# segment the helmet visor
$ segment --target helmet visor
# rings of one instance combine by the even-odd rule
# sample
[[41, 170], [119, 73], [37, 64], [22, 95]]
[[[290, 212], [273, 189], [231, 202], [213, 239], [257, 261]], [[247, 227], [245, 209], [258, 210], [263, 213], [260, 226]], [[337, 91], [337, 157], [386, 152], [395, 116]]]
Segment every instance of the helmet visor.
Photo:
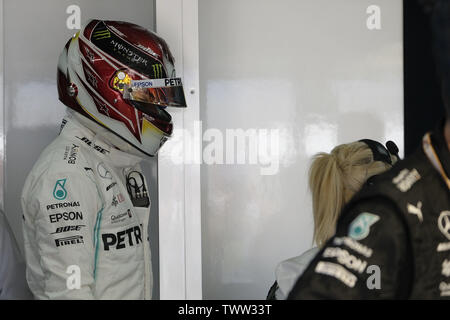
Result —
[[151, 104], [164, 107], [175, 107], [182, 108], [187, 107], [181, 78], [162, 78], [159, 79], [131, 80], [129, 84], [125, 84], [123, 92], [123, 98], [128, 100]]

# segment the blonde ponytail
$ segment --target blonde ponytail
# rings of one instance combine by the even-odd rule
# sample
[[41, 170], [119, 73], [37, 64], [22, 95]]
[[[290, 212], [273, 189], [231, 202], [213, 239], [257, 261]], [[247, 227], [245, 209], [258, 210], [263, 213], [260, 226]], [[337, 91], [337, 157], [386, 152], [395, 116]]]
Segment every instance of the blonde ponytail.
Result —
[[390, 168], [390, 165], [379, 161], [374, 162], [372, 153], [368, 146], [362, 142], [354, 142], [349, 144], [343, 144], [336, 147], [329, 153], [319, 153], [313, 159], [309, 172], [309, 186], [312, 193], [314, 221], [314, 240], [318, 246], [323, 246], [328, 239], [335, 233], [336, 224], [340, 213], [343, 207], [362, 186], [367, 179], [372, 176], [380, 173]]
[[[335, 232], [334, 228], [339, 213], [339, 209], [342, 207], [344, 199], [344, 184], [336, 157], [331, 154], [321, 153], [316, 155], [310, 168], [309, 177], [309, 183], [313, 199], [314, 225], [314, 240], [320, 247]], [[330, 198], [330, 201], [324, 201], [325, 195]]]

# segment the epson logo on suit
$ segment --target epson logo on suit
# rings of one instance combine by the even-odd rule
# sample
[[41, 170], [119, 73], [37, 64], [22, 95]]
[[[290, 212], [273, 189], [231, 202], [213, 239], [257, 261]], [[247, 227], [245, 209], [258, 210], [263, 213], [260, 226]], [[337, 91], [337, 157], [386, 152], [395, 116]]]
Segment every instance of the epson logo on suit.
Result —
[[61, 213], [51, 214], [49, 217], [51, 223], [59, 222], [61, 220], [66, 221], [79, 220], [83, 220], [83, 216], [82, 212], [65, 212]]

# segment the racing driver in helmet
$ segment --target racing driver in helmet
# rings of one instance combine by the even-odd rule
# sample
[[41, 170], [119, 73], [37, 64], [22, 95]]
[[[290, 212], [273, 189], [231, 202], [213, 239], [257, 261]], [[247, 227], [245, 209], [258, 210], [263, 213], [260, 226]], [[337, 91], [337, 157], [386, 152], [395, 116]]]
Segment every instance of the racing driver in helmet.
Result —
[[57, 73], [58, 98], [68, 107], [68, 115], [63, 119], [59, 136], [43, 151], [26, 180], [22, 193], [23, 227], [28, 284], [36, 299], [152, 299], [152, 277], [150, 247], [148, 241], [148, 223], [150, 211], [149, 189], [139, 163], [147, 157], [154, 156], [172, 133], [172, 120], [165, 107], [187, 107], [181, 80], [175, 76], [174, 59], [165, 41], [154, 33], [131, 23], [116, 21], [89, 20], [66, 44], [59, 58]]

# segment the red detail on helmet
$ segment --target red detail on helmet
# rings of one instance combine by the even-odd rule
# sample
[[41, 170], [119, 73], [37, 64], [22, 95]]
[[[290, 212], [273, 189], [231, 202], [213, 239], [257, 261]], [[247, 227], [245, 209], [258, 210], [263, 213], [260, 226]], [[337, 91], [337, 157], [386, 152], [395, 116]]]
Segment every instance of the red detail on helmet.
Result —
[[71, 97], [76, 98], [76, 97], [78, 94], [78, 90], [77, 86], [73, 83], [70, 83], [70, 84], [67, 89], [68, 95]]
[[173, 58], [170, 54], [170, 52], [166, 43], [163, 39], [159, 37], [155, 34], [137, 25], [125, 22], [115, 21], [104, 21], [107, 27], [118, 36], [143, 52], [150, 55], [160, 61], [162, 61], [164, 51], [169, 61], [173, 63]]
[[102, 72], [110, 72], [112, 73], [119, 68], [125, 68], [126, 66], [113, 58], [108, 56], [105, 52], [101, 52], [101, 55], [97, 54], [95, 49], [92, 48], [92, 44], [87, 44], [82, 38], [78, 38], [80, 50], [85, 60], [90, 62], [91, 56], [88, 52], [91, 52], [94, 58], [94, 62], [90, 63]]
[[90, 39], [92, 32], [95, 27], [100, 21], [101, 20], [92, 20], [85, 28], [83, 32], [83, 35], [88, 39]]
[[172, 122], [168, 122], [159, 120], [145, 114], [144, 113], [144, 117], [155, 126], [163, 132], [167, 134], [167, 135], [171, 135], [173, 130], [173, 126]]
[[138, 121], [135, 108], [127, 103], [124, 103], [123, 100], [119, 100], [112, 108], [106, 104], [112, 105], [108, 102], [109, 98], [106, 103], [99, 98], [89, 87], [82, 79], [79, 79], [88, 93], [92, 98], [98, 110], [101, 108], [102, 104], [107, 105], [109, 112], [110, 118], [123, 122], [139, 142], [141, 142], [141, 134], [138, 125]]
[[67, 89], [70, 85], [70, 83], [67, 78], [65, 74], [59, 69], [57, 71], [57, 76], [58, 92], [59, 100], [67, 106], [84, 115], [90, 118], [90, 116], [81, 108], [76, 100], [76, 96], [70, 96]]

